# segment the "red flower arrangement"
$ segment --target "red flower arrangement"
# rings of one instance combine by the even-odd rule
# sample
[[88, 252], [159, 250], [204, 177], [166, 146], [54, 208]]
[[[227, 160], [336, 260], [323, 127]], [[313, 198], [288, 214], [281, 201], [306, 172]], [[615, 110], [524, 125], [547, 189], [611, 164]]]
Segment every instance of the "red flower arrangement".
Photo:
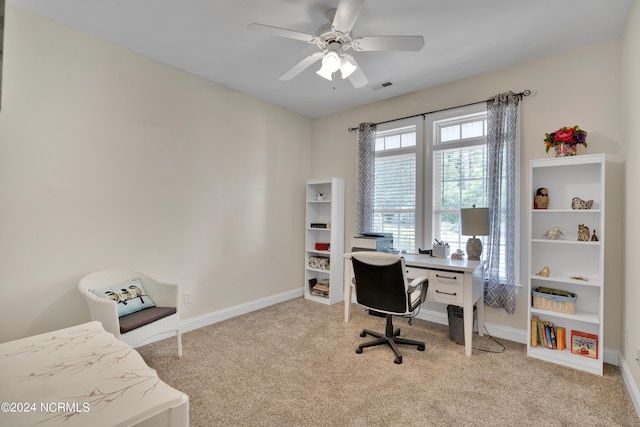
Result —
[[544, 140], [547, 153], [551, 147], [561, 144], [575, 145], [582, 144], [587, 147], [586, 139], [587, 135], [587, 131], [581, 130], [577, 125], [573, 127], [563, 127], [554, 132], [545, 134]]

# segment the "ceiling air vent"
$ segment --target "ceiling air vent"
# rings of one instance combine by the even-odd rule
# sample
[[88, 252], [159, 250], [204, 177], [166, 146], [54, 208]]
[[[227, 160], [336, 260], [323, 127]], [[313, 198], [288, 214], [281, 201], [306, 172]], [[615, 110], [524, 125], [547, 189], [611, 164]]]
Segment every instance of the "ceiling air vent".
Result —
[[390, 81], [386, 81], [384, 82], [378, 83], [374, 85], [371, 86], [372, 91], [373, 90], [377, 90], [389, 87], [393, 85], [394, 84]]

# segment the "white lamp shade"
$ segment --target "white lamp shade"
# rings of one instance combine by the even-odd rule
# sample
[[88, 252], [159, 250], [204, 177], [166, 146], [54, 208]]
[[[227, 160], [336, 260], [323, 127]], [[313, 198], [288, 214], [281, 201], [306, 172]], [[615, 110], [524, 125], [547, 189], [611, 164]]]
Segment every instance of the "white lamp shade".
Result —
[[474, 208], [461, 209], [461, 234], [467, 236], [481, 236], [489, 234], [489, 208]]
[[332, 81], [332, 78], [333, 72], [332, 72], [328, 70], [323, 66], [315, 73], [322, 77], [330, 81]]

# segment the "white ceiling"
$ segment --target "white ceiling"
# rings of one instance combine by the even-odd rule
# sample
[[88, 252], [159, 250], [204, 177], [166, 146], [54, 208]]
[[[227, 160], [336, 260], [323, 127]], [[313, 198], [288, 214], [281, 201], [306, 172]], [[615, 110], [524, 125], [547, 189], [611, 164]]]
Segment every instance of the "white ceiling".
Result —
[[354, 37], [376, 35], [423, 35], [426, 43], [420, 52], [351, 52], [371, 84], [392, 81], [392, 86], [377, 91], [367, 86], [356, 90], [346, 79], [330, 82], [314, 74], [320, 63], [309, 68], [290, 81], [280, 81], [278, 77], [318, 47], [300, 41], [267, 35], [246, 29], [253, 22], [314, 34], [319, 26], [327, 22], [325, 11], [338, 6], [338, 0], [8, 0], [9, 4], [35, 13], [184, 70], [313, 118], [507, 66], [531, 59], [618, 37], [622, 34], [631, 0], [367, 0], [353, 28]]

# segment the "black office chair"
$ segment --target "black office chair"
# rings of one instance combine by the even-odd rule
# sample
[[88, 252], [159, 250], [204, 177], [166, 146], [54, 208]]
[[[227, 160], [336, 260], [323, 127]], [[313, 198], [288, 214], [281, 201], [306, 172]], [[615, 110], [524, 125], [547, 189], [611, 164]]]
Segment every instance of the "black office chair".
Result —
[[407, 278], [404, 258], [395, 254], [362, 251], [351, 254], [354, 276], [357, 302], [370, 310], [386, 315], [386, 330], [384, 334], [365, 329], [360, 333], [361, 338], [370, 335], [378, 339], [359, 345], [355, 352], [361, 355], [363, 348], [385, 344], [391, 347], [396, 356], [394, 361], [397, 365], [402, 363], [402, 358], [397, 345], [415, 345], [419, 351], [424, 351], [425, 347], [424, 342], [417, 341], [400, 338], [400, 329], [393, 330], [392, 315], [410, 315], [425, 301], [428, 284], [427, 276], [414, 279], [410, 284]]

